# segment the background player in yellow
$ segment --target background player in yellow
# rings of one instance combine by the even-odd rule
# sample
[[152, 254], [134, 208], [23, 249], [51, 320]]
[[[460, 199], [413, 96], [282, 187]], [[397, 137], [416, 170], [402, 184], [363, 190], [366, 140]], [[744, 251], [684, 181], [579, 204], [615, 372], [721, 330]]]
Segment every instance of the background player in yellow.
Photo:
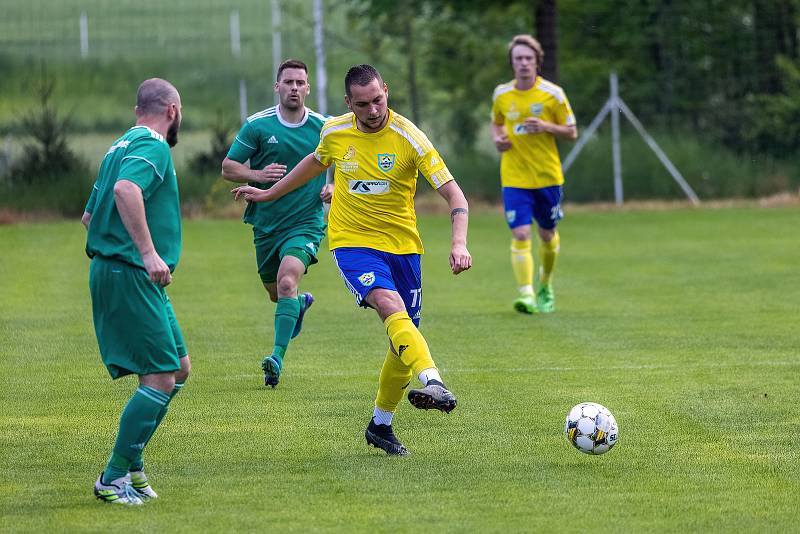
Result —
[[[508, 45], [508, 57], [515, 79], [496, 87], [493, 97], [491, 129], [495, 146], [501, 154], [501, 179], [506, 220], [512, 233], [511, 262], [520, 295], [514, 302], [514, 308], [522, 313], [551, 312], [556, 308], [552, 285], [552, 275], [560, 245], [560, 239], [556, 227], [563, 214], [561, 207], [563, 176], [555, 138], [573, 140], [577, 138], [577, 130], [574, 116], [563, 89], [538, 75], [544, 54], [541, 44], [530, 35], [516, 35]], [[534, 219], [538, 227], [540, 267], [538, 292], [534, 293], [533, 281], [534, 267], [531, 243], [531, 227]]]
[[377, 71], [368, 64], [350, 68], [345, 78], [345, 101], [351, 113], [328, 120], [321, 131], [319, 147], [267, 192], [247, 185], [233, 190], [234, 196], [257, 202], [277, 200], [335, 163], [334, 191], [329, 219], [328, 236], [334, 259], [347, 286], [353, 294], [358, 305], [375, 309], [386, 329], [390, 343], [380, 375], [379, 386], [372, 417], [365, 432], [366, 441], [392, 455], [407, 455], [409, 450], [394, 436], [392, 425], [393, 416], [406, 388], [415, 374], [424, 386], [408, 392], [409, 402], [417, 408], [449, 412], [456, 407], [456, 398], [444, 385], [423, 336], [418, 329], [421, 313], [422, 294], [420, 257], [424, 250], [417, 230], [413, 199], [420, 171], [451, 208], [452, 242], [449, 258], [452, 273], [457, 274], [471, 267], [472, 259], [466, 247], [467, 227], [467, 201], [438, 153], [424, 134], [409, 121], [388, 108], [388, 88]]

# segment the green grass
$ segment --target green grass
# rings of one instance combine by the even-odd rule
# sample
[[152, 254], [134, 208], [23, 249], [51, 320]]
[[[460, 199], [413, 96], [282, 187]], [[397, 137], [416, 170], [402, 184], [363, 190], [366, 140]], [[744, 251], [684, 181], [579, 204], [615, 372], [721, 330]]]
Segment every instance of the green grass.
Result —
[[[134, 386], [131, 378], [112, 383], [100, 363], [91, 322], [82, 228], [75, 222], [0, 227], [0, 295], [0, 438], [4, 466], [0, 497], [3, 531], [107, 531], [123, 522], [130, 531], [280, 531], [407, 532], [421, 528], [450, 532], [570, 531], [601, 527], [622, 531], [788, 531], [796, 528], [798, 395], [797, 324], [797, 209], [742, 209], [570, 213], [561, 226], [562, 252], [556, 277], [557, 313], [547, 316], [519, 316], [510, 309], [514, 291], [507, 255], [509, 237], [499, 213], [473, 215], [470, 242], [475, 269], [455, 278], [447, 272], [447, 216], [423, 216], [420, 222], [425, 242], [423, 331], [446, 380], [459, 399], [459, 408], [449, 416], [413, 410], [404, 400], [396, 419], [396, 431], [413, 453], [408, 459], [389, 458], [364, 443], [363, 431], [369, 417], [387, 340], [374, 312], [357, 309], [326, 252], [302, 285], [318, 297], [301, 336], [290, 346], [283, 382], [275, 391], [263, 388], [258, 362], [271, 343], [272, 309], [256, 276], [248, 228], [237, 221], [193, 220], [185, 223], [184, 255], [169, 291], [190, 349], [194, 373], [145, 453], [149, 474], [162, 498], [140, 509], [119, 509], [94, 501], [90, 488], [112, 445], [120, 410]], [[620, 443], [601, 458], [581, 455], [563, 439], [563, 419], [571, 406], [587, 399], [609, 406], [620, 424]]]

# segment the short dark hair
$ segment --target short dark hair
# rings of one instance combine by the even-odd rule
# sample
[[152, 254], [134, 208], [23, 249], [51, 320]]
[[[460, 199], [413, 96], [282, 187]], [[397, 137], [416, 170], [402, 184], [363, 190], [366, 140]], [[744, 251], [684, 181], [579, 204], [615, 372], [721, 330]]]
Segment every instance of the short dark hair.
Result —
[[287, 69], [301, 69], [308, 74], [308, 70], [307, 65], [303, 62], [299, 60], [294, 59], [290, 59], [282, 62], [279, 67], [277, 73], [276, 77], [276, 81], [280, 81], [281, 77], [283, 71]]
[[345, 92], [348, 98], [352, 97], [351, 88], [353, 84], [363, 87], [369, 85], [372, 80], [377, 79], [382, 86], [383, 81], [378, 71], [370, 65], [366, 64], [361, 64], [350, 68], [347, 72], [344, 82], [345, 88]]
[[161, 113], [172, 103], [177, 103], [178, 93], [175, 87], [167, 81], [159, 78], [151, 78], [142, 82], [138, 88], [137, 95], [136, 110], [138, 115], [155, 115]]

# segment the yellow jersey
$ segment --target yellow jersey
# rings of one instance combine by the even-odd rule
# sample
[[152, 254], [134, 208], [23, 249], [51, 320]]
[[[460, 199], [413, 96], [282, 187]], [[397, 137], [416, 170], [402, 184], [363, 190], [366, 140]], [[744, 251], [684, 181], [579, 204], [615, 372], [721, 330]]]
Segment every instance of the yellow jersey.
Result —
[[569, 103], [562, 88], [538, 76], [533, 87], [527, 90], [516, 89], [514, 80], [496, 87], [493, 95], [492, 118], [494, 124], [505, 126], [505, 130], [512, 145], [510, 149], [501, 153], [501, 183], [503, 187], [513, 187], [531, 189], [536, 189], [563, 184], [564, 180], [555, 138], [552, 134], [543, 132], [536, 134], [528, 133], [523, 126], [524, 119], [531, 117], [538, 117], [545, 121], [561, 125], [575, 125], [575, 118]]
[[435, 190], [453, 179], [442, 158], [425, 135], [408, 119], [388, 110], [389, 117], [384, 128], [374, 133], [364, 133], [357, 129], [355, 115], [351, 113], [329, 119], [320, 131], [320, 141], [315, 153], [316, 159], [325, 166], [335, 164], [334, 191], [328, 223], [328, 239], [331, 250], [342, 247], [364, 247], [396, 254], [424, 253], [424, 249], [417, 229], [414, 202], [418, 173], [422, 173]]

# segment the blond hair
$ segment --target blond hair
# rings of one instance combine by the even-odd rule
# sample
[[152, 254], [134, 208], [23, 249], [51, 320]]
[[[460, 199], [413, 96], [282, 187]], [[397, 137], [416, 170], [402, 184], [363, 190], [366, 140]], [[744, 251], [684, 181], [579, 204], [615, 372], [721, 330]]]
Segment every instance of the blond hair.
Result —
[[532, 49], [536, 56], [537, 70], [541, 68], [544, 56], [544, 51], [539, 41], [529, 34], [521, 34], [513, 37], [511, 41], [507, 44], [509, 64], [513, 67], [512, 56], [512, 50], [515, 45], [523, 45]]

